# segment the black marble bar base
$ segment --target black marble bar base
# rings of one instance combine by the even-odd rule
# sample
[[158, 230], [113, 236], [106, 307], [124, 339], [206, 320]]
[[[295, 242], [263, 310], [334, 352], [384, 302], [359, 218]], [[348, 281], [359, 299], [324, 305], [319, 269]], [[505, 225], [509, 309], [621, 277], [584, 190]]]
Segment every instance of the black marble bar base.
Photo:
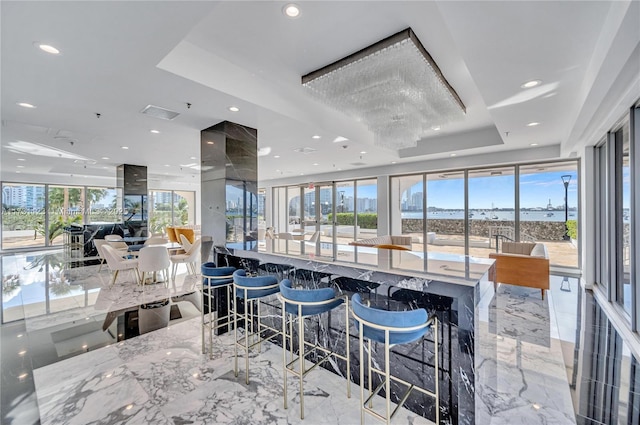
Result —
[[[439, 320], [438, 337], [438, 368], [440, 411], [440, 423], [475, 424], [475, 371], [474, 362], [475, 344], [474, 329], [478, 282], [447, 281], [445, 277], [419, 277], [384, 271], [365, 269], [343, 264], [332, 264], [292, 257], [243, 251], [230, 252], [216, 249], [215, 257], [217, 266], [233, 266], [257, 274], [272, 274], [279, 280], [289, 278], [297, 285], [308, 288], [333, 287], [337, 292], [351, 296], [357, 292], [378, 308], [392, 310], [426, 309], [429, 314], [436, 314]], [[419, 341], [392, 347], [390, 361], [392, 375], [430, 391], [435, 389], [435, 354], [434, 334], [430, 331]], [[307, 319], [305, 325], [305, 339], [341, 353], [345, 353], [345, 307], [341, 306], [318, 318]], [[404, 404], [406, 408], [430, 420], [435, 421], [435, 402], [433, 398], [414, 391]], [[358, 332], [353, 320], [349, 320], [350, 338], [351, 380], [360, 385], [359, 364]], [[279, 328], [283, 325], [280, 302], [273, 296], [263, 301], [262, 313], [268, 325]], [[322, 367], [346, 378], [346, 361], [332, 361], [323, 363]], [[384, 346], [372, 342], [373, 364], [378, 368], [384, 364]], [[391, 389], [392, 401], [397, 402], [406, 389], [393, 382]], [[375, 376], [371, 384], [374, 389], [381, 380]], [[216, 304], [217, 309], [226, 309], [226, 301]], [[365, 388], [370, 385], [365, 375]], [[294, 340], [294, 352], [298, 344]]]

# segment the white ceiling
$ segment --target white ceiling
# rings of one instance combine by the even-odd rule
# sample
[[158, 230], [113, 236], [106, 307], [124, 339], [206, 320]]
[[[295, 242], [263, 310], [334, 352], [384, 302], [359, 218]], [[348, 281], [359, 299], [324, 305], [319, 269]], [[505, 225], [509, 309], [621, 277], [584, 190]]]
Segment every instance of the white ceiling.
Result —
[[[631, 102], [640, 97], [640, 9], [637, 1], [484, 2], [300, 1], [301, 17], [289, 20], [281, 11], [286, 2], [164, 2], [1, 2], [2, 129], [1, 172], [4, 181], [76, 181], [79, 176], [112, 183], [118, 163], [148, 165], [151, 188], [199, 183], [199, 172], [189, 166], [199, 162], [200, 131], [225, 119], [258, 129], [259, 147], [271, 147], [271, 154], [259, 159], [259, 178], [262, 182], [392, 164], [401, 171], [403, 164], [449, 157], [453, 152], [460, 157], [517, 150], [524, 160], [536, 150], [559, 144], [563, 156], [571, 156], [582, 144], [595, 142]], [[372, 134], [360, 123], [315, 101], [301, 86], [299, 77], [410, 26], [467, 106], [465, 121], [444, 128], [419, 142], [417, 147], [397, 152], [374, 147]], [[16, 153], [17, 141], [41, 144], [85, 158], [80, 164], [69, 158]], [[165, 121], [139, 114], [148, 103], [181, 113], [175, 120]], [[58, 48], [62, 54], [55, 56], [40, 51], [33, 43], [42, 41]], [[523, 90], [520, 84], [533, 79], [543, 80], [540, 87]], [[317, 150], [307, 156], [293, 151], [304, 146]], [[35, 110], [18, 107], [17, 101], [36, 104]], [[332, 143], [337, 136], [348, 137], [348, 142]], [[240, 107], [240, 112], [229, 112], [231, 105]], [[527, 127], [533, 120], [541, 125]]]

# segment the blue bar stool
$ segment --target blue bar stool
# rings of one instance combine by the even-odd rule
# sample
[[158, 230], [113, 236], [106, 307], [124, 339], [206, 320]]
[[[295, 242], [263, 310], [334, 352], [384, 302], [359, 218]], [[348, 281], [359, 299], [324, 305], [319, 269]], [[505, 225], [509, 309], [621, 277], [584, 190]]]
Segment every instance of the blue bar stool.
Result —
[[[240, 269], [233, 272], [233, 284], [235, 296], [245, 301], [242, 317], [244, 320], [244, 338], [238, 341], [237, 324], [239, 313], [239, 307], [234, 302], [234, 333], [235, 337], [234, 352], [234, 368], [235, 376], [238, 377], [238, 347], [244, 349], [245, 353], [245, 381], [248, 386], [249, 382], [249, 350], [258, 344], [260, 350], [260, 343], [281, 334], [280, 330], [262, 323], [260, 311], [260, 299], [270, 296], [279, 292], [279, 285], [277, 279], [273, 276], [263, 276], [251, 277], [247, 276], [245, 270]], [[271, 331], [273, 333], [266, 337], [262, 337], [263, 330]], [[257, 321], [257, 329], [253, 322]], [[253, 306], [257, 304], [257, 309]]]
[[[389, 424], [393, 416], [397, 413], [414, 389], [435, 398], [435, 423], [439, 425], [438, 344], [438, 323], [435, 315], [429, 318], [425, 309], [421, 309], [406, 311], [389, 311], [372, 308], [363, 304], [360, 294], [355, 293], [352, 298], [352, 313], [359, 328], [360, 387], [361, 399], [361, 424], [364, 424], [365, 412]], [[408, 343], [421, 339], [429, 329], [433, 329], [435, 344], [435, 393], [390, 375], [390, 349], [393, 345]], [[384, 344], [384, 370], [377, 369], [372, 367], [371, 352], [371, 340]], [[409, 388], [400, 399], [395, 409], [391, 412], [390, 385], [391, 379], [405, 385]], [[374, 398], [384, 385], [386, 400], [386, 414], [382, 415], [374, 410], [372, 404]], [[368, 339], [368, 370], [369, 396], [365, 401], [364, 394], [364, 338]], [[372, 372], [376, 373], [383, 378], [381, 384], [372, 392]]]
[[[284, 279], [280, 284], [280, 293], [278, 297], [282, 303], [282, 320], [284, 381], [283, 392], [285, 410], [287, 406], [287, 382], [288, 372], [299, 378], [300, 394], [300, 417], [304, 420], [304, 395], [303, 384], [304, 378], [307, 374], [332, 356], [347, 362], [347, 398], [351, 396], [350, 383], [349, 324], [348, 295], [337, 296], [334, 289], [330, 288], [310, 289], [292, 289], [292, 282], [288, 279]], [[304, 318], [316, 316], [329, 311], [345, 303], [346, 351], [344, 356], [316, 344], [305, 341], [304, 336]], [[293, 322], [297, 316], [298, 323], [298, 356], [294, 358], [293, 341]], [[312, 353], [318, 355], [317, 351], [322, 355], [311, 368], [305, 368], [305, 358]], [[288, 335], [291, 359], [288, 363], [286, 357], [286, 341]], [[311, 347], [310, 351], [305, 351], [306, 346]], [[287, 322], [289, 326], [289, 331], [287, 335]], [[298, 361], [298, 370], [294, 365]]]
[[[201, 265], [201, 273], [203, 277], [203, 296], [205, 287], [207, 288], [208, 298], [208, 322], [205, 324], [205, 309], [203, 304], [201, 311], [202, 335], [202, 353], [205, 354], [205, 328], [209, 329], [209, 355], [212, 359], [212, 347], [213, 331], [224, 326], [229, 326], [231, 322], [231, 299], [233, 295], [232, 291], [234, 267], [216, 267], [215, 263], [211, 262], [207, 262]], [[227, 290], [227, 312], [225, 316], [213, 318], [212, 292], [216, 289], [225, 287]]]

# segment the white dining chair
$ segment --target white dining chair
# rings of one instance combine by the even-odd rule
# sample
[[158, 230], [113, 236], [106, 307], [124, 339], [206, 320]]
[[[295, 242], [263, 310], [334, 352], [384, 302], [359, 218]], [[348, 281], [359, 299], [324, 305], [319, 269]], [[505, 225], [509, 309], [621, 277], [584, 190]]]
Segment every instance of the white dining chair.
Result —
[[154, 281], [157, 273], [158, 272], [164, 273], [164, 279], [167, 284], [168, 282], [168, 270], [171, 264], [170, 258], [166, 247], [161, 245], [157, 245], [153, 246], [149, 246], [143, 247], [139, 252], [138, 259], [138, 271], [140, 275], [140, 284], [144, 285], [145, 281], [146, 273], [153, 273]]
[[185, 251], [188, 251], [191, 247], [193, 245], [189, 240], [184, 234], [180, 234], [179, 236], [180, 240], [180, 243], [182, 247]]
[[137, 280], [139, 280], [137, 267], [138, 267], [138, 259], [126, 259], [122, 257], [121, 253], [109, 245], [106, 244], [102, 246], [102, 250], [106, 261], [109, 268], [113, 273], [113, 279], [112, 277], [111, 286], [115, 283], [120, 270], [130, 270], [135, 272]]
[[197, 239], [185, 253], [172, 255], [170, 256], [170, 260], [172, 264], [172, 279], [176, 280], [175, 279], [176, 274], [177, 270], [177, 266], [182, 263], [186, 264], [188, 273], [195, 275], [197, 274], [196, 265], [200, 251], [201, 243], [201, 239]]
[[154, 245], [164, 245], [168, 243], [168, 239], [160, 235], [155, 235], [157, 236], [152, 236], [145, 240], [144, 244], [145, 246]]
[[108, 243], [106, 240], [102, 239], [94, 239], [93, 242], [98, 254], [98, 256], [100, 259], [100, 265], [98, 271], [99, 272], [100, 272], [105, 261], [105, 258], [102, 249], [103, 245], [107, 244]]

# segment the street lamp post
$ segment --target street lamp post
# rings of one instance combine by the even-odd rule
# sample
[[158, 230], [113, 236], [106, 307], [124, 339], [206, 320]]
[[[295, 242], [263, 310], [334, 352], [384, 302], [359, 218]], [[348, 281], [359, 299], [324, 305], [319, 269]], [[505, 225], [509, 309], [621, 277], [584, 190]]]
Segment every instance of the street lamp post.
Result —
[[564, 185], [565, 193], [564, 201], [565, 213], [565, 231], [563, 236], [563, 240], [570, 240], [570, 237], [568, 233], [568, 189], [569, 183], [571, 179], [571, 175], [562, 175], [561, 178]]

